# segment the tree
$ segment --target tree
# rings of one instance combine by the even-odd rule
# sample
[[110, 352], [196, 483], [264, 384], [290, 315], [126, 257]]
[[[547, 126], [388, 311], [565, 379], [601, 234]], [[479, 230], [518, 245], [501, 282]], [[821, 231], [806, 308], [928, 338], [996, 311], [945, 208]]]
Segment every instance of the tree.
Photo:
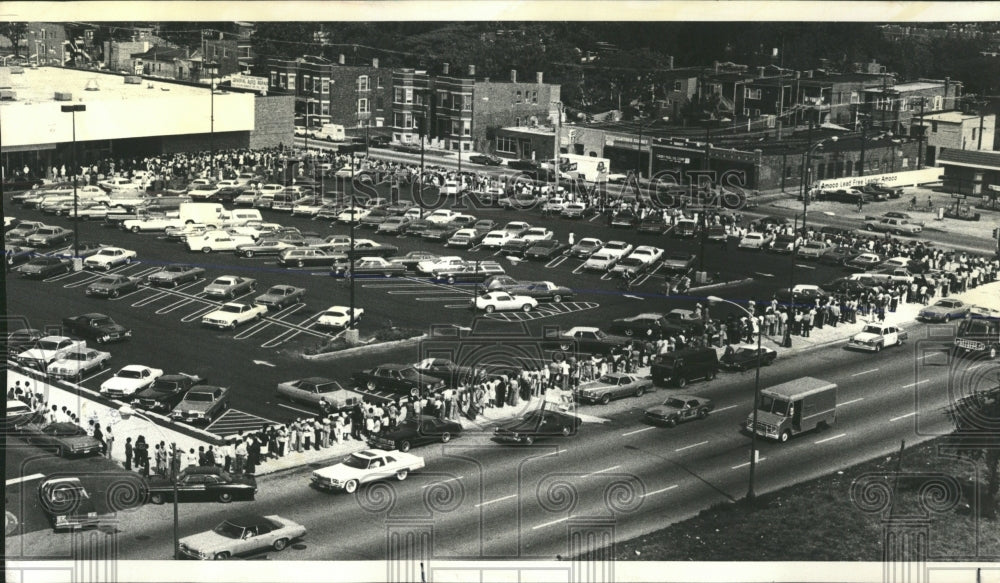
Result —
[[19, 50], [21, 42], [26, 36], [28, 31], [28, 27], [27, 23], [14, 22], [12, 23], [0, 23], [0, 35], [4, 36], [9, 39], [13, 48], [15, 57], [19, 55]]
[[1000, 428], [1000, 385], [996, 388], [977, 392], [957, 400], [948, 411], [956, 426], [945, 447], [956, 452], [960, 456], [975, 462], [984, 467], [986, 478], [986, 495], [982, 498], [983, 506], [977, 510], [983, 515], [990, 517], [994, 516], [997, 508], [997, 495], [1000, 490], [1000, 443], [996, 442], [997, 432]]

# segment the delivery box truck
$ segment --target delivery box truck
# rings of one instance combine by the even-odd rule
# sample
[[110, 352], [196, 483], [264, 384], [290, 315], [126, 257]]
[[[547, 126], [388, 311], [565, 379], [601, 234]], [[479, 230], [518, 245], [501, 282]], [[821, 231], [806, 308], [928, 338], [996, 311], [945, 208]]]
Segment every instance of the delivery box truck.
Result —
[[745, 426], [748, 430], [755, 430], [758, 435], [784, 442], [794, 435], [820, 427], [832, 425], [836, 420], [837, 384], [812, 377], [804, 377], [798, 379], [760, 390], [760, 398], [756, 406], [756, 424], [754, 428], [754, 410], [748, 415]]

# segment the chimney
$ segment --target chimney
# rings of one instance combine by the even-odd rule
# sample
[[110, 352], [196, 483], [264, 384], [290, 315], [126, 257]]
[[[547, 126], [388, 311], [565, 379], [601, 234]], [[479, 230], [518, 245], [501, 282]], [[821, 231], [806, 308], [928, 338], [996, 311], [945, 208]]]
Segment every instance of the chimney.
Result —
[[511, 83], [517, 83], [517, 73], [516, 69], [511, 69], [510, 73]]
[[468, 76], [474, 78], [475, 76], [475, 65], [470, 64], [468, 67]]
[[543, 84], [543, 72], [536, 72], [536, 83], [540, 85]]
[[714, 72], [718, 74], [720, 65], [719, 61], [715, 61], [713, 62]]
[[944, 92], [943, 100], [945, 105], [946, 110], [951, 108], [947, 105], [949, 98], [949, 91], [951, 83], [950, 77], [945, 77]]
[[449, 73], [449, 63], [445, 62], [446, 63], [442, 63], [442, 75], [448, 75]]
[[814, 74], [814, 70], [808, 70], [807, 73], [807, 78], [813, 78]]
[[378, 67], [379, 69], [379, 59], [377, 58], [373, 58], [372, 61], [372, 67], [377, 69]]
[[758, 77], [762, 79], [765, 75], [765, 67], [761, 66], [757, 68], [758, 70]]
[[344, 65], [345, 63], [345, 55], [343, 54], [339, 54], [338, 59], [338, 64], [340, 65]]
[[668, 69], [674, 69], [674, 56], [671, 55], [667, 57], [668, 59]]

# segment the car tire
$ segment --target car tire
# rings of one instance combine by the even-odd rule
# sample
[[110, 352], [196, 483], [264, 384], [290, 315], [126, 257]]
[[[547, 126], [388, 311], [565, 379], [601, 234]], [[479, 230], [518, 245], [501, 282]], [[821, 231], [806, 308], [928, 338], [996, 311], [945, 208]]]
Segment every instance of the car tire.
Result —
[[943, 321], [946, 323], [950, 321], [950, 314], [945, 314], [944, 317]]
[[411, 443], [405, 440], [398, 443], [397, 448], [400, 452], [405, 453], [409, 452], [411, 448]]
[[244, 257], [248, 258], [252, 258], [254, 256], [254, 252], [251, 250], [247, 250], [243, 252]]
[[450, 275], [447, 279], [447, 283], [452, 284], [456, 283], [455, 282], [455, 277], [451, 276]]
[[677, 387], [683, 389], [687, 384], [687, 380], [685, 377], [681, 376], [676, 379], [675, 383]]
[[491, 305], [487, 305], [484, 309], [486, 313], [492, 313], [495, 311], [495, 307]]
[[569, 436], [572, 432], [572, 428], [568, 426], [564, 426], [561, 430], [561, 434], [565, 437]]
[[600, 401], [600, 405], [607, 405], [609, 404], [611, 399], [609, 394], [605, 394], [601, 397]]
[[534, 437], [532, 436], [526, 436], [522, 442], [526, 445], [533, 445], [534, 441]]
[[221, 492], [218, 496], [218, 501], [221, 503], [228, 503], [232, 501], [233, 497], [231, 493], [227, 492]]
[[221, 553], [216, 553], [214, 556], [214, 560], [228, 560], [231, 558], [231, 554], [228, 552], [219, 552]]
[[708, 417], [709, 412], [707, 408], [703, 408], [698, 411], [698, 418], [700, 419], [704, 419]]
[[448, 432], [444, 432], [441, 436], [441, 441], [442, 443], [446, 443], [450, 442], [451, 438], [451, 434]]
[[644, 395], [645, 391], [645, 387], [639, 387], [636, 391], [635, 395], [636, 397], [640, 397]]
[[404, 481], [408, 475], [408, 469], [401, 469], [396, 472], [396, 477], [398, 481]]
[[790, 433], [788, 430], [784, 430], [779, 436], [779, 442], [784, 443], [788, 441], [790, 437]]
[[297, 267], [302, 268], [305, 266], [304, 261], [300, 260], [297, 263]]
[[344, 484], [344, 491], [352, 495], [357, 490], [358, 486], [358, 480], [351, 480]]
[[234, 321], [229, 325], [229, 329], [231, 330], [235, 330], [237, 326], [235, 321]]
[[624, 335], [630, 337], [634, 335], [634, 331], [632, 329], [628, 328], [627, 327], [624, 331]]
[[555, 303], [561, 303], [562, 301], [562, 296], [557, 294], [558, 295], [554, 295], [552, 300], [554, 304]]
[[112, 290], [109, 295], [110, 295], [111, 298], [116, 298], [120, 296], [120, 292], [117, 290]]
[[714, 370], [710, 370], [705, 376], [705, 380], [709, 381], [714, 380], [718, 372]]
[[138, 226], [134, 226], [130, 229], [132, 233], [138, 233], [140, 232], [140, 228]]
[[522, 311], [526, 312], [530, 312], [532, 310], [532, 306], [529, 304], [524, 304], [522, 307]]
[[280, 538], [275, 540], [271, 547], [276, 551], [279, 552], [283, 550], [287, 547], [289, 541], [285, 538]]
[[203, 247], [201, 251], [206, 254], [210, 253], [211, 252], [211, 248], [209, 247]]
[[164, 504], [166, 500], [164, 494], [154, 493], [156, 494], [151, 494], [149, 500], [151, 504], [160, 505]]
[[882, 344], [876, 344], [875, 349], [876, 353], [880, 352], [882, 349]]

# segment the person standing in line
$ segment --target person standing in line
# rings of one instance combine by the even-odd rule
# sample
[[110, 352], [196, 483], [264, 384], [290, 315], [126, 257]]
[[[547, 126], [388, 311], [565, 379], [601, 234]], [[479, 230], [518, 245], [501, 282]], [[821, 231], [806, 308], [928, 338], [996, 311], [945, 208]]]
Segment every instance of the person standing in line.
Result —
[[113, 446], [115, 439], [110, 425], [107, 425], [105, 433], [105, 443], [104, 454], [108, 459], [112, 459], [113, 453]]
[[131, 470], [132, 468], [133, 450], [132, 437], [127, 437], [125, 444], [125, 470]]

